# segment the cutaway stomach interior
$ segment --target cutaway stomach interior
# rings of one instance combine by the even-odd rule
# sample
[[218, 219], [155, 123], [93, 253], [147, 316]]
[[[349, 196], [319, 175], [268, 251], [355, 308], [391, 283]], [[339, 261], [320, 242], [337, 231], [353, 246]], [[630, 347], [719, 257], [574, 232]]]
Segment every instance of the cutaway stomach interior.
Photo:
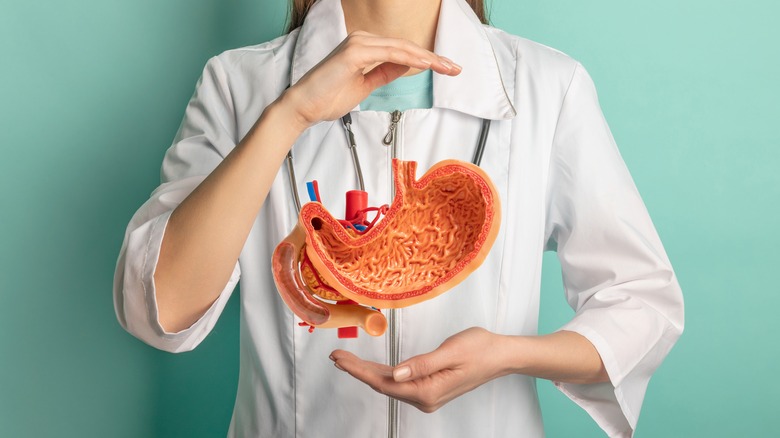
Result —
[[396, 213], [394, 217], [383, 219], [391, 223], [379, 223], [380, 233], [362, 246], [352, 246], [338, 238], [333, 231], [331, 223], [324, 221], [314, 237], [341, 275], [347, 278], [358, 287], [378, 293], [395, 293], [418, 288], [445, 276], [468, 254], [474, 250], [485, 221], [486, 207], [480, 189], [469, 176], [455, 173], [446, 178], [433, 179], [422, 191], [410, 186], [406, 188], [402, 207]]

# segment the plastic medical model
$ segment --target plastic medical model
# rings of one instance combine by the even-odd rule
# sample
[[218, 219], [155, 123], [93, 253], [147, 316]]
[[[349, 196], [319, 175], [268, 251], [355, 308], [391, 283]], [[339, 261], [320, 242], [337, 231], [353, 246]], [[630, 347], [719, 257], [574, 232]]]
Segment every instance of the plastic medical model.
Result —
[[[298, 222], [293, 231], [274, 249], [272, 268], [277, 289], [285, 302], [310, 330], [317, 328], [360, 327], [373, 336], [381, 336], [388, 326], [385, 317], [378, 309], [406, 307], [438, 296], [462, 281], [482, 263], [494, 242], [500, 226], [500, 207], [498, 195], [490, 179], [477, 165], [455, 160], [446, 160], [436, 164], [417, 181], [415, 178], [417, 163], [393, 159], [393, 169], [396, 191], [391, 207], [367, 208], [367, 193], [362, 191], [347, 192], [346, 220], [335, 219], [320, 202], [309, 202], [301, 209]], [[376, 211], [376, 217], [369, 224], [366, 214]], [[382, 213], [385, 217], [376, 223]]]

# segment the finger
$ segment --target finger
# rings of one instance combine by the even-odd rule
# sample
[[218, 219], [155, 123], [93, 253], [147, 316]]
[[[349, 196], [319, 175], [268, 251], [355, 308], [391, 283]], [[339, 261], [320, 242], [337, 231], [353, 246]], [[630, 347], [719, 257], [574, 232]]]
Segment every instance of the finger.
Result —
[[[370, 54], [373, 62], [391, 62], [421, 69], [431, 68], [438, 73], [454, 75], [459, 74], [462, 68], [450, 59], [436, 54], [406, 39], [383, 37], [366, 33], [352, 34], [348, 37], [347, 44], [353, 46], [364, 55]], [[375, 49], [370, 51], [364, 49]]]
[[380, 376], [385, 378], [392, 379], [392, 367], [374, 362], [364, 360], [347, 351], [341, 350], [335, 350], [330, 356], [337, 368], [347, 372], [354, 371], [358, 373], [362, 376], [373, 375]]
[[346, 372], [353, 377], [363, 382], [376, 392], [396, 399], [422, 409], [420, 400], [421, 396], [421, 388], [414, 382], [406, 382], [398, 383], [393, 380], [392, 367], [386, 365], [360, 359], [353, 355], [343, 355], [334, 361], [334, 365], [339, 369]]
[[455, 367], [457, 364], [456, 356], [446, 347], [441, 347], [429, 353], [416, 356], [409, 359], [401, 363], [393, 369], [393, 377], [396, 382], [406, 382], [428, 377], [443, 370]]
[[456, 75], [460, 73], [462, 67], [450, 59], [423, 48], [410, 40], [395, 38], [378, 37], [372, 36], [365, 39], [365, 45], [384, 47], [393, 47], [399, 50], [402, 50], [415, 56], [422, 60], [431, 64], [431, 68], [440, 73]]
[[[405, 50], [401, 48], [390, 46], [378, 46], [362, 46], [353, 50], [349, 53], [344, 54], [348, 57], [348, 61], [358, 66], [368, 66], [377, 64], [390, 63], [416, 68], [422, 70], [435, 67], [431, 64], [437, 61], [430, 56]], [[443, 68], [438, 69], [443, 71]]]
[[411, 404], [417, 403], [421, 389], [421, 385], [416, 382], [407, 382], [399, 383], [394, 380], [392, 372], [393, 368], [390, 366], [362, 359], [349, 352], [341, 350], [336, 350], [331, 354], [331, 358], [338, 369], [346, 372], [357, 379], [365, 383], [378, 392], [398, 399]]
[[376, 89], [389, 83], [401, 76], [408, 71], [409, 71], [410, 67], [403, 65], [387, 62], [379, 65], [364, 75], [364, 78], [367, 85], [373, 89]]
[[374, 362], [363, 360], [350, 353], [341, 351], [343, 352], [334, 352], [331, 357], [334, 361], [334, 365], [339, 369], [346, 372], [353, 377], [363, 382], [376, 392], [393, 397], [397, 397], [396, 391], [394, 390], [393, 385], [399, 385], [393, 381], [392, 372], [392, 367]]
[[385, 365], [363, 360], [350, 353], [338, 349], [330, 356], [337, 368], [346, 372], [367, 385], [377, 392], [413, 406], [422, 411], [428, 413], [435, 411], [447, 401], [460, 394], [457, 392], [458, 382], [452, 370], [445, 370], [423, 378], [402, 382], [394, 381], [392, 373], [392, 367]]
[[442, 65], [446, 68], [451, 67], [448, 73], [450, 75], [454, 76], [458, 74], [462, 71], [462, 67], [447, 57], [439, 56], [441, 60]]

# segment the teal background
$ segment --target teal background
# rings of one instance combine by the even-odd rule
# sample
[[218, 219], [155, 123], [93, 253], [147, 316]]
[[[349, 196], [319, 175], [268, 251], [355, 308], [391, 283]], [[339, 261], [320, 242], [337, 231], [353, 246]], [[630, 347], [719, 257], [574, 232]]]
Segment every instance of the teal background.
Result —
[[[111, 293], [113, 271], [127, 221], [158, 183], [160, 162], [174, 135], [205, 61], [222, 50], [264, 41], [283, 33], [286, 6], [284, 0], [120, 0], [42, 1], [0, 0], [0, 311], [0, 437], [214, 437], [226, 434], [236, 390], [238, 361], [238, 309], [235, 297], [212, 334], [194, 352], [176, 355], [159, 352], [126, 334], [115, 320]], [[769, 325], [778, 306], [777, 266], [780, 141], [777, 124], [780, 113], [777, 1], [667, 1], [493, 0], [492, 17], [496, 26], [564, 51], [584, 63], [597, 85], [603, 110], [675, 266], [686, 297], [686, 332], [651, 382], [636, 437], [712, 437], [776, 435], [778, 381], [775, 377], [780, 350]], [[589, 417], [545, 381], [539, 381], [545, 421], [549, 437], [603, 437]], [[541, 332], [553, 331], [572, 315], [563, 298], [559, 269], [553, 253], [545, 257]]]

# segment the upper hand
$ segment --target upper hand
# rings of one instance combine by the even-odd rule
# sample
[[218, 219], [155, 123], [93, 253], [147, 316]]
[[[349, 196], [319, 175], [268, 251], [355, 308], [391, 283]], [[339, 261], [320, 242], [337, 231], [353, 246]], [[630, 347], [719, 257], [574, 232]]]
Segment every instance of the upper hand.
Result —
[[412, 405], [427, 413], [433, 412], [451, 400], [497, 377], [508, 374], [502, 354], [506, 349], [499, 345], [502, 337], [481, 328], [470, 328], [447, 339], [433, 352], [413, 357], [401, 363], [394, 368], [387, 365], [362, 360], [351, 353], [341, 350], [334, 351], [331, 356], [337, 368], [341, 369], [367, 384], [376, 391]]
[[424, 70], [430, 68], [439, 74], [456, 75], [461, 71], [459, 66], [447, 58], [437, 55], [408, 40], [395, 38], [383, 37], [362, 31], [356, 31], [350, 33], [330, 54], [308, 72], [282, 95], [280, 102], [287, 105], [300, 123], [307, 127], [324, 120], [335, 120], [348, 112], [368, 96], [373, 90], [386, 84], [401, 76], [411, 68]]

